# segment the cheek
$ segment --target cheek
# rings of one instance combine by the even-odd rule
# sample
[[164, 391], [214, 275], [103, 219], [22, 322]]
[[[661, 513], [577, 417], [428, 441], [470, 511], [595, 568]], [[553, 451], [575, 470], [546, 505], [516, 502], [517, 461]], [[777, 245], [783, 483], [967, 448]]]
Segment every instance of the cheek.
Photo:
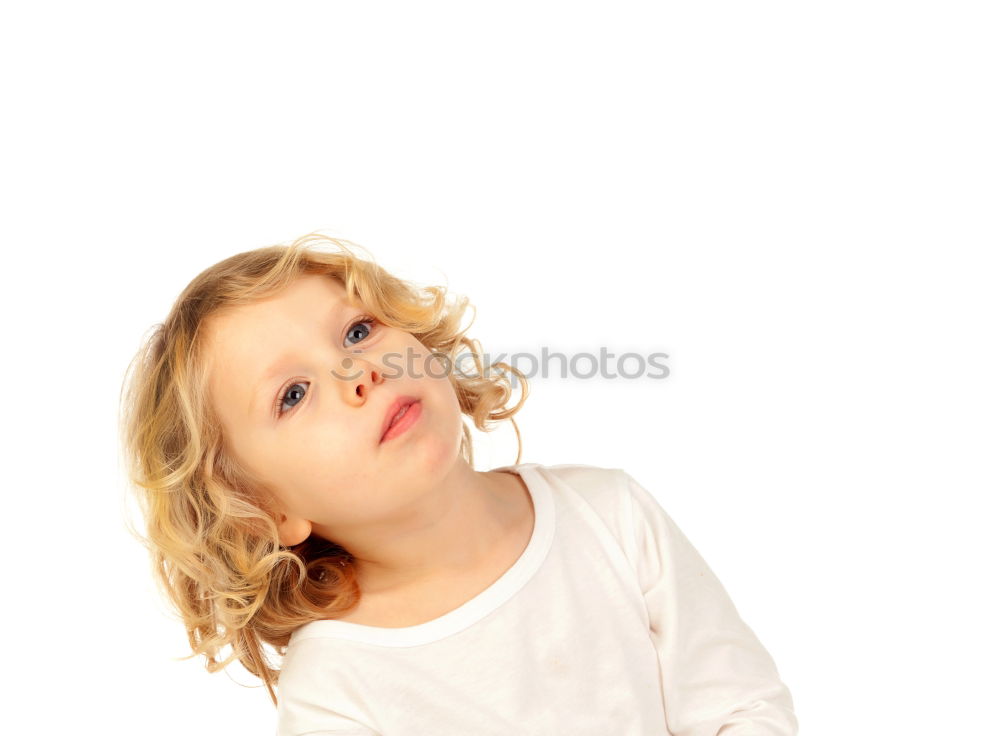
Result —
[[447, 381], [449, 369], [449, 364], [446, 357], [435, 354], [430, 354], [425, 360], [428, 377], [434, 380]]
[[[258, 454], [259, 460], [265, 458], [270, 468], [270, 473], [292, 487], [305, 488], [328, 485], [338, 473], [351, 473], [362, 461], [369, 432], [364, 426], [348, 427], [336, 422], [319, 422], [306, 420], [298, 422], [295, 427], [286, 427], [284, 432], [272, 436], [263, 451]], [[288, 417], [289, 423], [305, 417]], [[374, 451], [374, 438], [370, 450]]]
[[328, 452], [318, 452], [289, 471], [289, 485], [301, 501], [302, 506], [318, 518], [333, 511], [342, 512], [363, 499], [366, 494], [371, 494], [380, 481], [378, 469], [370, 460], [366, 462], [358, 453], [348, 456], [335, 455]]
[[359, 462], [359, 458], [368, 450], [374, 451], [376, 440], [374, 433], [378, 430], [361, 422], [346, 427], [341, 421], [314, 424], [297, 435], [296, 440], [288, 450], [294, 459], [313, 470], [317, 466], [351, 467]]
[[450, 447], [457, 442], [460, 443], [464, 435], [463, 431], [464, 421], [458, 397], [453, 386], [449, 380], [445, 379], [437, 383], [437, 399], [436, 404], [440, 415], [436, 424], [442, 434], [442, 439], [445, 446]]

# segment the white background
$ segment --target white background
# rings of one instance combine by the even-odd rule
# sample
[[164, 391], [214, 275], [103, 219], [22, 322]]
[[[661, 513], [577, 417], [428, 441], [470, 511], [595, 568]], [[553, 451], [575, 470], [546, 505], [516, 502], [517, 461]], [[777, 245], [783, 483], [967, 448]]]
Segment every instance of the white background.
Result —
[[[623, 467], [653, 492], [710, 564], [779, 666], [805, 734], [996, 733], [997, 588], [998, 315], [998, 22], [992, 2], [837, 2], [171, 3], [27, 3], [2, 10], [3, 385], [9, 400], [4, 429], [6, 575], [2, 613], [8, 675], [4, 733], [273, 734], [274, 711], [264, 688], [238, 665], [212, 676], [188, 652], [184, 631], [157, 596], [143, 551], [124, 530], [126, 487], [116, 448], [116, 413], [123, 372], [142, 339], [191, 277], [223, 257], [318, 230], [358, 242], [399, 275], [469, 295], [479, 312], [471, 333], [490, 352], [527, 350], [667, 352], [667, 380], [535, 380], [518, 422], [525, 440], [523, 461]], [[509, 425], [477, 440], [479, 470], [515, 462], [514, 434]]]

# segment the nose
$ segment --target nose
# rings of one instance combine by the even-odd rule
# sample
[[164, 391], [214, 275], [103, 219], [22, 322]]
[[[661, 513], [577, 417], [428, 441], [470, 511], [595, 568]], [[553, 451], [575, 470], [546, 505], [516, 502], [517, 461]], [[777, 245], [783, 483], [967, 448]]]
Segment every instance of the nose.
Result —
[[360, 397], [366, 397], [369, 391], [371, 386], [383, 383], [385, 379], [377, 368], [366, 368], [364, 375], [355, 383], [355, 393]]
[[[383, 383], [385, 379], [380, 369], [369, 361], [360, 357], [345, 359], [346, 379], [344, 382], [349, 394], [362, 398], [367, 398], [372, 386]], [[341, 378], [345, 377], [342, 373]]]

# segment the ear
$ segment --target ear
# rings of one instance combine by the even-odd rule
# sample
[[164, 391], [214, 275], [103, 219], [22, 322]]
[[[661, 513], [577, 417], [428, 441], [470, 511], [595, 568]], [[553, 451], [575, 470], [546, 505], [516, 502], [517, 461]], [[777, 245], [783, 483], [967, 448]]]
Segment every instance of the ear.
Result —
[[283, 546], [289, 547], [300, 543], [306, 540], [312, 531], [312, 525], [310, 521], [299, 517], [289, 516], [282, 514], [281, 519], [278, 525], [279, 533], [279, 540]]

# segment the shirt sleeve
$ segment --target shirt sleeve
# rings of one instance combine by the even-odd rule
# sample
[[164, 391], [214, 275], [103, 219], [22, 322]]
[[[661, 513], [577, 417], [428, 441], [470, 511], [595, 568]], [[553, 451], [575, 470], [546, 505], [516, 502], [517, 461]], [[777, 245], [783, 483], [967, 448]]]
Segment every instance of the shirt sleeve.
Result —
[[[281, 673], [279, 679], [276, 736], [381, 736], [376, 731], [341, 712], [331, 700], [322, 666], [308, 666], [319, 660], [322, 665], [322, 652], [310, 651], [306, 652], [298, 651], [296, 655], [308, 655], [304, 667], [302, 659]], [[310, 644], [308, 640], [292, 646], [299, 647]]]
[[381, 736], [378, 733], [359, 724], [342, 728], [338, 728], [334, 730], [326, 729], [321, 730], [291, 731], [279, 725], [276, 732], [277, 736], [320, 736]]
[[651, 637], [660, 663], [661, 686], [668, 729], [673, 736], [797, 736], [798, 725], [790, 692], [780, 678], [774, 661], [755, 634], [741, 618], [724, 587], [695, 548], [652, 495], [626, 472], [635, 541], [634, 562], [649, 616]]
[[283, 734], [289, 734], [292, 736], [380, 736], [380, 734], [361, 725], [357, 725], [343, 729], [329, 730], [331, 729], [298, 731], [292, 732], [279, 727], [277, 731], [277, 736], [283, 736]]

